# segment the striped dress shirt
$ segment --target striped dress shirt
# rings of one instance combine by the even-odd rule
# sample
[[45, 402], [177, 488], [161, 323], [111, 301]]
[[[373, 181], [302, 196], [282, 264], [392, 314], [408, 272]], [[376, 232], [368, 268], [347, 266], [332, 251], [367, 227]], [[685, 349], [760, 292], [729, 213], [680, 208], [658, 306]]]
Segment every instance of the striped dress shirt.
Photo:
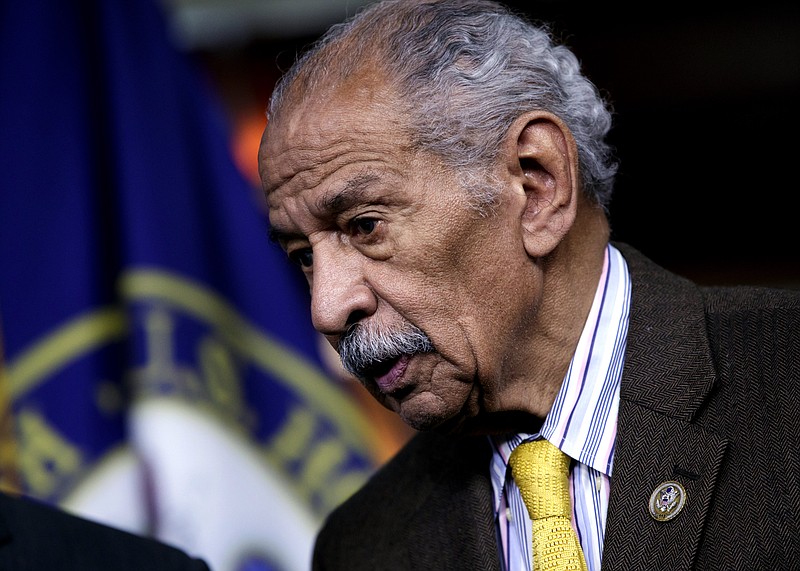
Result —
[[507, 571], [533, 570], [531, 523], [526, 509], [507, 463], [511, 451], [522, 441], [544, 437], [573, 459], [570, 475], [570, 490], [573, 508], [572, 522], [579, 538], [589, 571], [600, 571], [613, 461], [619, 399], [619, 390], [628, 324], [630, 297], [630, 280], [626, 263], [619, 251], [609, 244], [605, 253], [603, 270], [592, 306], [567, 373], [551, 409], [538, 434], [516, 434], [504, 437], [490, 437], [494, 451], [491, 463], [491, 474], [495, 497], [496, 523], [503, 567]]

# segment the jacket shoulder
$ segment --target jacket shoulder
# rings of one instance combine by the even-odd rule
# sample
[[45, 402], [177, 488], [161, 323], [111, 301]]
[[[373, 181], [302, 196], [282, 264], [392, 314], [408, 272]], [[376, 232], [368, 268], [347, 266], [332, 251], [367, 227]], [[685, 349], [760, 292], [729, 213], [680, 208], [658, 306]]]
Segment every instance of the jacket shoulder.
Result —
[[208, 571], [208, 566], [201, 560], [193, 558], [180, 549], [154, 539], [129, 532], [85, 518], [29, 497], [0, 493], [0, 569], [11, 571], [21, 569], [33, 571], [55, 569], [90, 571], [113, 569], [121, 571], [147, 569], [169, 571]]
[[[454, 568], [454, 562], [480, 561], [489, 554], [496, 559], [491, 508], [491, 485], [488, 479], [490, 450], [486, 437], [447, 436], [424, 432], [416, 435], [391, 459], [374, 473], [366, 484], [328, 516], [317, 538], [314, 554], [314, 569], [378, 569]], [[483, 568], [494, 568], [489, 563]]]

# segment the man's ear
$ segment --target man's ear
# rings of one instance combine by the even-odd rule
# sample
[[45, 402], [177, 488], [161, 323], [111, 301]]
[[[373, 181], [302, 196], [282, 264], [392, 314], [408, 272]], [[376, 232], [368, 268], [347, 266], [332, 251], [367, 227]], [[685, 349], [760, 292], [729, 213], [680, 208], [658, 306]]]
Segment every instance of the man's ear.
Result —
[[560, 119], [548, 112], [529, 112], [519, 117], [508, 131], [509, 152], [508, 156], [510, 173], [514, 179], [514, 186], [525, 193], [525, 207], [521, 218], [524, 246], [531, 257], [542, 257], [552, 252], [569, 231], [575, 222], [580, 184], [578, 178], [578, 156], [574, 139], [570, 131]]

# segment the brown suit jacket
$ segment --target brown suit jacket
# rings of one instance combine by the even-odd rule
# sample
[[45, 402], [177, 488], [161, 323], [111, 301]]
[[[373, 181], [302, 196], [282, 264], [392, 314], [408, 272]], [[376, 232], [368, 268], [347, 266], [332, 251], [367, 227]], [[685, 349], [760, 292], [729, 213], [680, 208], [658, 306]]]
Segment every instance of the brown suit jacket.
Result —
[[[758, 288], [701, 288], [662, 269], [628, 246], [616, 244], [627, 260], [632, 276], [631, 314], [622, 384], [614, 467], [603, 556], [603, 570], [800, 570], [800, 292], [784, 292]], [[381, 570], [473, 569], [500, 570], [488, 470], [490, 451], [484, 437], [445, 437], [425, 432], [416, 436], [358, 492], [330, 515], [317, 540], [314, 569]], [[649, 515], [648, 501], [652, 491], [666, 479], [683, 483], [687, 499], [683, 511], [672, 521], [658, 522]]]

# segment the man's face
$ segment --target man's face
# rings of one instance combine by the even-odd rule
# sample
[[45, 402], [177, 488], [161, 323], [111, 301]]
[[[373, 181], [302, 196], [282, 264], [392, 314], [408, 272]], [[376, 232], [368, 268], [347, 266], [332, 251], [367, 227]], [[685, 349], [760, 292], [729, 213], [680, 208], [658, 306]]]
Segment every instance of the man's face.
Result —
[[[260, 154], [260, 166], [268, 200], [270, 222], [277, 241], [305, 274], [310, 287], [312, 323], [338, 351], [347, 344], [363, 357], [353, 365], [369, 392], [416, 429], [456, 430], [466, 421], [502, 407], [504, 380], [518, 374], [520, 363], [514, 344], [524, 332], [536, 305], [537, 288], [522, 241], [519, 220], [525, 197], [504, 189], [494, 213], [484, 217], [471, 208], [455, 172], [429, 153], [411, 151], [402, 119], [392, 108], [390, 96], [375, 88], [343, 88], [323, 103], [295, 105], [267, 126]], [[411, 328], [425, 341], [417, 345], [396, 341]], [[344, 337], [352, 328], [361, 329], [352, 342]], [[364, 346], [364, 340], [376, 342], [378, 350]]]

